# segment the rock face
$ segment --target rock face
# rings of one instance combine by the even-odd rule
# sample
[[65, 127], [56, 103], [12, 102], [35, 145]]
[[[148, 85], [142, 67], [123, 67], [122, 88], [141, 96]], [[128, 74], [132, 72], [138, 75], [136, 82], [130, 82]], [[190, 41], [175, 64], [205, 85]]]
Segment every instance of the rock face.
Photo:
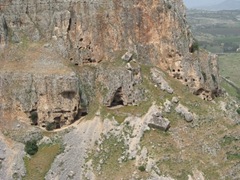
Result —
[[85, 0], [57, 1], [35, 1], [31, 0], [24, 3], [19, 0], [11, 1], [3, 0], [1, 7], [0, 40], [1, 46], [5, 46], [8, 41], [15, 42], [20, 42], [26, 39], [37, 41], [41, 39], [52, 39], [54, 46], [57, 51], [76, 65], [110, 60], [116, 58], [116, 54], [123, 52], [120, 57], [127, 51], [133, 52], [139, 61], [143, 63], [156, 65], [166, 71], [171, 75], [186, 84], [196, 95], [200, 95], [204, 99], [211, 100], [218, 92], [218, 84], [219, 80], [216, 57], [210, 55], [206, 52], [196, 53], [194, 49], [195, 45], [186, 21], [183, 2], [171, 0], [135, 1], [124, 0], [122, 1], [113, 0], [107, 1], [103, 0], [83, 1]]
[[108, 71], [106, 71], [104, 67], [100, 68], [97, 80], [102, 84], [103, 92], [103, 104], [106, 106], [127, 105], [133, 105], [138, 103], [142, 101], [143, 99], [143, 93], [140, 88], [139, 88], [135, 86], [141, 84], [142, 76], [141, 78], [140, 67], [133, 68], [120, 67], [108, 69]]
[[[80, 84], [77, 75], [69, 68], [63, 64], [60, 59], [56, 62], [51, 52], [45, 50], [45, 55], [43, 55], [40, 48], [38, 48], [39, 53], [33, 54], [26, 51], [23, 59], [13, 60], [10, 54], [4, 62], [2, 59], [2, 66], [0, 69], [0, 97], [1, 111], [9, 111], [17, 117], [19, 113], [23, 112], [32, 119], [32, 123], [45, 127], [48, 125], [52, 128], [59, 128], [65, 125], [71, 124], [81, 111], [79, 90]], [[18, 54], [14, 55], [19, 58]], [[36, 50], [34, 47], [32, 50]]]
[[15, 143], [13, 146], [13, 143], [8, 143], [10, 142], [6, 140], [2, 133], [0, 133], [0, 178], [8, 180], [9, 179], [21, 179], [23, 178], [21, 177], [26, 175], [26, 170], [24, 164], [23, 158], [25, 155], [24, 149], [24, 145], [19, 143]]
[[166, 91], [171, 94], [173, 93], [173, 90], [166, 81], [163, 77], [163, 73], [155, 68], [153, 68], [152, 70], [151, 68], [151, 73], [152, 79], [154, 82], [155, 83], [159, 86], [161, 90]]
[[70, 124], [74, 119], [78, 112], [79, 108], [78, 80], [76, 76], [61, 76], [55, 75], [50, 76], [44, 75], [46, 76], [18, 73], [5, 73], [0, 75], [1, 89], [1, 104], [5, 109], [12, 108], [24, 112], [29, 112], [36, 111], [39, 121], [37, 122], [43, 126], [46, 126], [45, 122], [54, 123], [60, 127], [66, 124]]
[[[30, 74], [16, 73], [5, 73], [0, 75], [1, 87], [1, 94], [4, 94], [4, 97], [1, 97], [2, 104], [6, 109], [11, 108], [19, 110], [23, 112], [29, 112], [36, 111], [39, 119], [38, 123], [42, 125], [42, 126], [46, 126], [45, 122], [55, 123], [60, 127], [66, 124], [70, 124], [74, 119], [78, 112], [79, 106], [78, 83], [78, 79], [74, 76], [56, 76], [52, 75], [48, 76], [39, 76]], [[7, 98], [11, 97], [11, 99]]]

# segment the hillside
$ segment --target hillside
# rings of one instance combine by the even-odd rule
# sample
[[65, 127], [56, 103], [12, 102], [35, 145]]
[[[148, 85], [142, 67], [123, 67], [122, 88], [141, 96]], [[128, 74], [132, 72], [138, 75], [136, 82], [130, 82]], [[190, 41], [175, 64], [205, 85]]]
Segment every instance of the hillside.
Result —
[[240, 112], [239, 101], [229, 95], [222, 89], [217, 55], [201, 49], [191, 33], [182, 1], [163, 0], [143, 1], [117, 0], [69, 1], [40, 1], [30, 0], [26, 2], [4, 0], [0, 6], [1, 17], [0, 22], [0, 154], [0, 179], [47, 180], [57, 179], [96, 180], [144, 179], [148, 180], [161, 179], [165, 180], [180, 179], [239, 179], [239, 169]]
[[216, 3], [213, 5], [208, 6], [196, 7], [192, 8], [194, 9], [214, 11], [227, 10], [240, 10], [240, 1], [238, 0], [226, 0], [220, 3]]

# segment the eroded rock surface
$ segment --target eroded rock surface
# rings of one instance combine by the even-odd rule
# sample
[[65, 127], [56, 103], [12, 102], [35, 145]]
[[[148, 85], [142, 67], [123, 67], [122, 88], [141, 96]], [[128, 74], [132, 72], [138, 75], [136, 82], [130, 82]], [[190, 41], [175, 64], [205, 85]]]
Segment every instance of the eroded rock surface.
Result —
[[180, 115], [184, 117], [184, 119], [188, 122], [190, 122], [194, 120], [196, 116], [193, 112], [192, 114], [189, 109], [181, 104], [178, 104], [178, 105], [175, 109], [176, 112], [180, 114]]
[[154, 114], [153, 113], [152, 118], [148, 124], [148, 126], [154, 128], [159, 129], [165, 131], [167, 131], [170, 127], [170, 121], [168, 119], [164, 118], [161, 112], [158, 112]]
[[5, 46], [10, 41], [18, 43], [25, 40], [36, 41], [43, 39], [52, 40], [54, 49], [76, 65], [94, 63], [102, 61], [108, 61], [118, 56], [122, 56], [127, 52], [133, 52], [141, 63], [156, 65], [166, 71], [175, 78], [186, 84], [195, 94], [199, 95], [204, 99], [210, 100], [218, 94], [219, 86], [219, 81], [216, 57], [206, 52], [195, 53], [194, 42], [190, 31], [186, 21], [185, 9], [182, 0], [178, 1], [169, 0], [137, 1], [132, 1], [126, 0], [122, 1], [110, 0], [111, 1], [100, 0], [86, 1], [82, 0], [60, 1], [35, 1], [31, 0], [26, 2], [3, 0], [1, 8], [1, 21], [0, 26], [1, 46]]
[[152, 70], [151, 68], [151, 73], [152, 81], [153, 79], [154, 83], [158, 84], [156, 85], [159, 86], [161, 90], [166, 91], [171, 94], [173, 93], [173, 90], [166, 81], [163, 76], [165, 75], [159, 70], [155, 68], [154, 68]]
[[0, 97], [1, 111], [11, 111], [12, 115], [18, 116], [23, 113], [25, 113], [25, 117], [30, 117], [34, 125], [48, 126], [47, 125], [52, 123], [52, 128], [59, 128], [65, 125], [72, 123], [81, 110], [80, 104], [79, 87], [80, 85], [78, 77], [75, 73], [60, 60], [58, 56], [53, 56], [51, 51], [45, 51], [45, 55], [40, 49], [33, 48], [32, 50], [40, 51], [35, 54], [32, 52], [26, 52], [22, 58], [19, 54], [15, 54], [16, 58], [20, 58], [15, 60], [12, 58], [14, 54], [7, 55], [5, 60], [2, 60], [2, 65], [0, 68]]
[[133, 105], [138, 103], [142, 101], [143, 99], [143, 90], [140, 90], [142, 89], [136, 86], [140, 84], [141, 84], [142, 78], [140, 70], [140, 69], [139, 65], [138, 68], [132, 68], [134, 67], [129, 68], [121, 67], [115, 67], [108, 69], [108, 71], [107, 72], [105, 68], [100, 68], [99, 73], [97, 80], [98, 82], [102, 84], [103, 94], [103, 104], [106, 106], [127, 105]]
[[1, 132], [0, 134], [0, 179], [10, 180], [13, 179], [19, 180], [26, 174], [26, 170], [24, 164], [23, 158], [25, 155], [24, 149], [24, 145], [19, 143], [13, 143], [12, 140], [8, 139], [5, 138]]

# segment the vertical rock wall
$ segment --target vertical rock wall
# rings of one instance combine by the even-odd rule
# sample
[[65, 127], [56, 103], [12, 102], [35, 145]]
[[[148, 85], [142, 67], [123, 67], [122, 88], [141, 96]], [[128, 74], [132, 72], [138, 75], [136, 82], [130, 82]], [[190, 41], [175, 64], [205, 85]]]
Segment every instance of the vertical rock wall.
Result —
[[[204, 51], [195, 51], [193, 38], [186, 22], [185, 9], [182, 0], [147, 0], [143, 1], [135, 0], [93, 0], [89, 1], [83, 0], [30, 0], [26, 1], [16, 0], [12, 1], [8, 0], [2, 0], [0, 4], [0, 51], [8, 47], [7, 45], [12, 43], [48, 41], [53, 45], [53, 49], [72, 63], [76, 65], [82, 65], [92, 63], [111, 62], [116, 60], [127, 51], [132, 52], [139, 63], [153, 65], [159, 67], [189, 87], [194, 94], [199, 95], [204, 99], [210, 100], [217, 95], [219, 88], [219, 80], [217, 62], [216, 57]], [[62, 83], [62, 80], [49, 80], [50, 77], [34, 78], [34, 81], [38, 81], [41, 85], [37, 89], [46, 89], [41, 93], [30, 93], [34, 97], [29, 98], [29, 93], [23, 91], [17, 98], [29, 99], [29, 103], [25, 106], [33, 106], [32, 108], [23, 106], [24, 111], [32, 109], [36, 109], [34, 103], [38, 104], [39, 117], [44, 121], [48, 118], [58, 121], [65, 119], [72, 121], [78, 110], [78, 106], [75, 100], [79, 99], [76, 84], [72, 86], [71, 82], [77, 83], [75, 79], [67, 78], [65, 82], [66, 90], [62, 88], [58, 88], [57, 82]], [[121, 97], [127, 101], [125, 97], [120, 94], [126, 90], [120, 86], [117, 88]], [[21, 87], [25, 82], [30, 83], [32, 79], [23, 74], [19, 76], [26, 77], [26, 81], [22, 82]], [[115, 96], [109, 92], [109, 98], [112, 102]], [[1, 82], [9, 82], [5, 78], [1, 78]], [[46, 90], [47, 86], [53, 88], [52, 90]], [[10, 89], [6, 84], [3, 88]], [[65, 104], [60, 106], [60, 101]], [[110, 105], [111, 101], [104, 104]], [[30, 84], [25, 85], [28, 89]], [[64, 111], [64, 117], [61, 115]], [[12, 78], [7, 74], [8, 78]]]
[[[193, 39], [185, 18], [185, 10], [182, 0], [149, 0], [145, 1], [131, 0], [125, 0], [121, 1], [115, 0], [93, 0], [89, 1], [81, 0], [67, 0], [53, 1], [39, 0], [35, 1], [31, 0], [23, 2], [19, 0], [13, 1], [4, 0], [0, 6], [2, 15], [0, 26], [1, 45], [4, 46], [7, 40], [14, 42], [18, 42], [25, 38], [33, 41], [37, 41], [41, 39], [49, 40], [53, 40], [57, 51], [76, 65], [80, 65], [86, 63], [91, 63], [115, 59], [119, 51], [129, 51], [134, 52], [140, 62], [158, 66], [190, 87], [194, 93], [203, 95], [205, 99], [214, 97], [218, 87], [218, 75], [215, 67], [209, 66], [209, 61], [211, 60], [210, 64], [216, 64], [216, 59], [206, 53], [197, 54], [193, 52]], [[216, 79], [206, 76], [204, 81], [204, 74], [212, 74]], [[205, 96], [206, 93], [210, 95]]]
[[55, 128], [59, 128], [65, 125], [67, 125], [73, 122], [75, 117], [77, 116], [80, 110], [79, 84], [77, 76], [71, 75], [47, 75], [37, 74], [33, 75], [29, 73], [25, 73], [1, 72], [0, 77], [0, 97], [1, 111], [11, 110], [11, 112], [17, 114], [17, 112], [25, 112], [29, 117], [34, 114], [30, 113], [36, 113], [32, 119], [36, 118], [34, 122], [44, 127], [50, 122]]

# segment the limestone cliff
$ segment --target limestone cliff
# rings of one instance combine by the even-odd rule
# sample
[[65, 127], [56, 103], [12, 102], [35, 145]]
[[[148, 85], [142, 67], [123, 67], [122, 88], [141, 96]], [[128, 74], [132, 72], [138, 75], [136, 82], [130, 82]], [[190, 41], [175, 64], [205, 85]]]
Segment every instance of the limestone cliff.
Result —
[[57, 1], [10, 1], [4, 0], [1, 4], [1, 12], [0, 35], [1, 47], [10, 42], [21, 42], [24, 37], [32, 41], [37, 41], [41, 39], [52, 40], [57, 51], [76, 65], [106, 61], [117, 58], [119, 52], [129, 51], [134, 53], [139, 61], [143, 63], [156, 65], [166, 71], [171, 75], [186, 84], [194, 93], [202, 96], [206, 99], [211, 99], [217, 94], [219, 78], [216, 63], [216, 58], [206, 52], [198, 54], [194, 48], [194, 42], [186, 21], [183, 1], [169, 0], [134, 1], [125, 0], [121, 1], [113, 0], [108, 1], [102, 0], [83, 1], [85, 0]]
[[[80, 84], [78, 76], [68, 67], [64, 64], [62, 59], [49, 50], [38, 46], [36, 47], [27, 47], [34, 53], [30, 53], [25, 50], [19, 49], [16, 47], [13, 49], [9, 47], [9, 52], [5, 52], [2, 61], [1, 59], [0, 76], [0, 96], [1, 112], [7, 111], [11, 113], [13, 118], [17, 117], [22, 112], [26, 113], [26, 116], [33, 120], [32, 124], [44, 127], [48, 125], [52, 128], [59, 128], [65, 125], [70, 125], [81, 112], [81, 102], [79, 94], [79, 90]], [[15, 49], [17, 49], [18, 53]]]
[[[41, 0], [1, 0], [0, 7], [0, 146], [0, 179], [64, 179], [167, 179], [232, 179], [235, 175], [239, 176], [239, 125], [239, 116], [235, 110], [239, 105], [218, 97], [213, 103], [201, 99], [211, 100], [219, 94], [219, 81], [217, 56], [199, 49], [193, 38], [186, 22], [183, 0]], [[39, 149], [35, 157], [26, 155], [22, 143], [36, 141]], [[50, 133], [43, 131], [39, 126], [54, 131]], [[235, 116], [236, 122], [232, 117], [228, 118], [230, 112]]]

